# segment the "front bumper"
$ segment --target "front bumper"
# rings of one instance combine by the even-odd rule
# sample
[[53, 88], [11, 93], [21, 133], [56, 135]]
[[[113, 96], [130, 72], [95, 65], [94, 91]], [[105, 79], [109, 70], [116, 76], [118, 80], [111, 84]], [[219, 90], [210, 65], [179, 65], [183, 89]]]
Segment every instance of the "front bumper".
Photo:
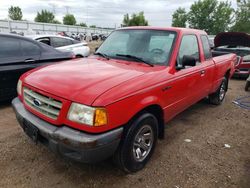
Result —
[[235, 69], [234, 75], [239, 76], [248, 76], [250, 73], [250, 69]]
[[21, 127], [24, 128], [26, 123], [37, 128], [38, 132], [37, 141], [43, 144], [53, 151], [62, 155], [66, 157], [77, 161], [89, 163], [93, 163], [101, 161], [113, 155], [119, 144], [123, 130], [122, 127], [105, 133], [99, 134], [90, 134], [79, 131], [65, 126], [59, 127], [53, 125], [39, 118], [28, 111], [24, 107], [21, 101], [17, 98], [12, 100], [12, 105], [16, 114], [17, 119]]

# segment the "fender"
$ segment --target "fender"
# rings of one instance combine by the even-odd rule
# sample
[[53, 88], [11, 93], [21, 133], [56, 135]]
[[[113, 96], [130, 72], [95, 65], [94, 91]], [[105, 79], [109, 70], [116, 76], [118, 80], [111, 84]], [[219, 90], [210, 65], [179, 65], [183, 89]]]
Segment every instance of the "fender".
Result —
[[[112, 104], [106, 107], [108, 112], [108, 114], [112, 114], [112, 116], [109, 116], [109, 122], [108, 127], [116, 128], [123, 125], [127, 124], [135, 115], [142, 111], [146, 108], [150, 106], [155, 105], [160, 106], [162, 110], [163, 108], [161, 104], [159, 96], [151, 95], [143, 97], [142, 95], [143, 94], [130, 97]], [[132, 107], [131, 104], [136, 104]]]

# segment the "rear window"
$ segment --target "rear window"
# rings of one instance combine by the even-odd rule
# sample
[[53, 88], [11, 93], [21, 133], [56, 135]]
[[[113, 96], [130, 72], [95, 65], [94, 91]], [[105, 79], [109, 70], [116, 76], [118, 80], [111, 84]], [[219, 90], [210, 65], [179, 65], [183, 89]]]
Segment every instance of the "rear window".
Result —
[[203, 35], [202, 37], [201, 35], [201, 38], [203, 49], [204, 54], [205, 58], [205, 59], [209, 59], [212, 58], [212, 54], [211, 53], [209, 41], [207, 37], [208, 36]]
[[56, 48], [57, 47], [61, 47], [71, 45], [73, 44], [72, 40], [58, 37], [53, 37], [51, 38], [52, 42], [51, 40], [52, 44], [52, 46]]
[[0, 37], [0, 58], [17, 57], [21, 55], [20, 42], [19, 40], [14, 38], [8, 37]]

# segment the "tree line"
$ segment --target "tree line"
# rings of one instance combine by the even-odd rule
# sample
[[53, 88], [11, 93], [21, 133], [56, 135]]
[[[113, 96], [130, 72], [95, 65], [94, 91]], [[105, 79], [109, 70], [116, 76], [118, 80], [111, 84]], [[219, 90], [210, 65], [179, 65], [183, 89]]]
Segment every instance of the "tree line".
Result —
[[215, 35], [220, 32], [228, 31], [243, 32], [250, 33], [250, 0], [237, 0], [237, 10], [233, 9], [231, 5], [228, 1], [208, 0], [198, 0], [191, 5], [189, 12], [187, 12], [184, 8], [180, 7], [173, 13], [172, 18], [172, 26], [177, 27], [187, 27], [197, 29], [201, 29], [212, 35]]
[[[211, 0], [198, 0], [192, 4], [189, 11], [186, 11], [185, 8], [180, 7], [173, 13], [172, 18], [172, 26], [177, 27], [186, 27], [198, 29], [205, 30], [208, 34], [215, 35], [220, 32], [229, 31], [243, 32], [250, 33], [250, 0], [237, 0], [237, 6], [236, 10], [232, 7], [231, 3], [227, 1]], [[144, 12], [140, 12], [137, 14], [125, 14], [123, 20], [122, 27], [127, 26], [145, 26], [149, 25], [147, 20], [145, 19]], [[53, 23], [61, 24], [62, 23], [55, 19], [55, 15], [51, 12], [47, 10], [38, 11], [35, 19], [36, 22]], [[20, 7], [15, 7], [11, 6], [9, 9], [9, 18], [13, 20], [22, 20], [22, 12]], [[66, 14], [63, 18], [63, 24], [68, 25], [78, 25], [83, 27], [87, 27], [87, 23], [81, 23], [77, 24], [76, 20], [73, 14]], [[95, 25], [91, 25], [90, 27], [95, 28]]]
[[[58, 24], [62, 24], [61, 22], [55, 19], [55, 15], [51, 12], [47, 10], [42, 10], [39, 12], [37, 12], [37, 14], [34, 20], [36, 22], [51, 23]], [[15, 20], [22, 20], [23, 15], [22, 12], [21, 8], [17, 6], [11, 6], [8, 11], [8, 15], [10, 19]], [[72, 14], [67, 13], [63, 18], [63, 24], [68, 25], [76, 25], [84, 27], [87, 27], [87, 24], [85, 23], [81, 23], [77, 24], [76, 20], [74, 15]], [[89, 26], [93, 28], [97, 27], [94, 25]]]

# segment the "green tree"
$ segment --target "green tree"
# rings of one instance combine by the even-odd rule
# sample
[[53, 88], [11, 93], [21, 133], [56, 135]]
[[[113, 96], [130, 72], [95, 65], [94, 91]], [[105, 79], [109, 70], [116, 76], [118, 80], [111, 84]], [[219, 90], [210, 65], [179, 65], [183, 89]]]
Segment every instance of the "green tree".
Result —
[[90, 25], [90, 28], [96, 28], [96, 25]]
[[37, 12], [37, 16], [35, 17], [35, 21], [38, 22], [48, 23], [52, 23], [56, 20], [54, 20], [55, 18], [54, 14], [52, 12], [45, 10], [40, 11], [42, 12]]
[[129, 14], [125, 14], [124, 16], [123, 23], [124, 26], [129, 26], [130, 18], [129, 19]]
[[250, 0], [238, 0], [237, 3], [238, 7], [235, 13], [235, 23], [231, 29], [232, 31], [239, 32], [243, 32], [250, 33]]
[[83, 27], [87, 27], [87, 24], [85, 23], [80, 23], [79, 26]]
[[193, 28], [200, 29], [204, 30], [210, 34], [214, 34], [214, 35], [220, 32], [226, 31], [230, 30], [229, 29], [230, 24], [232, 24], [232, 20], [233, 8], [232, 10], [231, 5], [232, 4], [227, 1], [223, 2], [224, 1], [212, 0], [199, 0], [190, 6], [190, 11], [188, 14], [188, 22], [190, 27]]
[[76, 25], [76, 20], [73, 14], [66, 14], [63, 18], [63, 24], [68, 25]]
[[132, 14], [131, 19], [130, 16], [128, 14], [124, 15], [123, 24], [123, 26], [148, 26], [148, 21], [145, 19], [144, 12], [139, 12], [141, 13], [135, 14], [136, 13]]
[[187, 17], [187, 13], [185, 9], [180, 7], [181, 8], [179, 8], [173, 13], [172, 18], [172, 26], [175, 27], [186, 27]]
[[22, 20], [23, 15], [22, 12], [21, 8], [17, 6], [15, 7], [16, 6], [11, 6], [8, 11], [9, 17], [10, 19], [15, 20]]
[[53, 20], [52, 23], [57, 24], [63, 24], [61, 22], [57, 20]]

